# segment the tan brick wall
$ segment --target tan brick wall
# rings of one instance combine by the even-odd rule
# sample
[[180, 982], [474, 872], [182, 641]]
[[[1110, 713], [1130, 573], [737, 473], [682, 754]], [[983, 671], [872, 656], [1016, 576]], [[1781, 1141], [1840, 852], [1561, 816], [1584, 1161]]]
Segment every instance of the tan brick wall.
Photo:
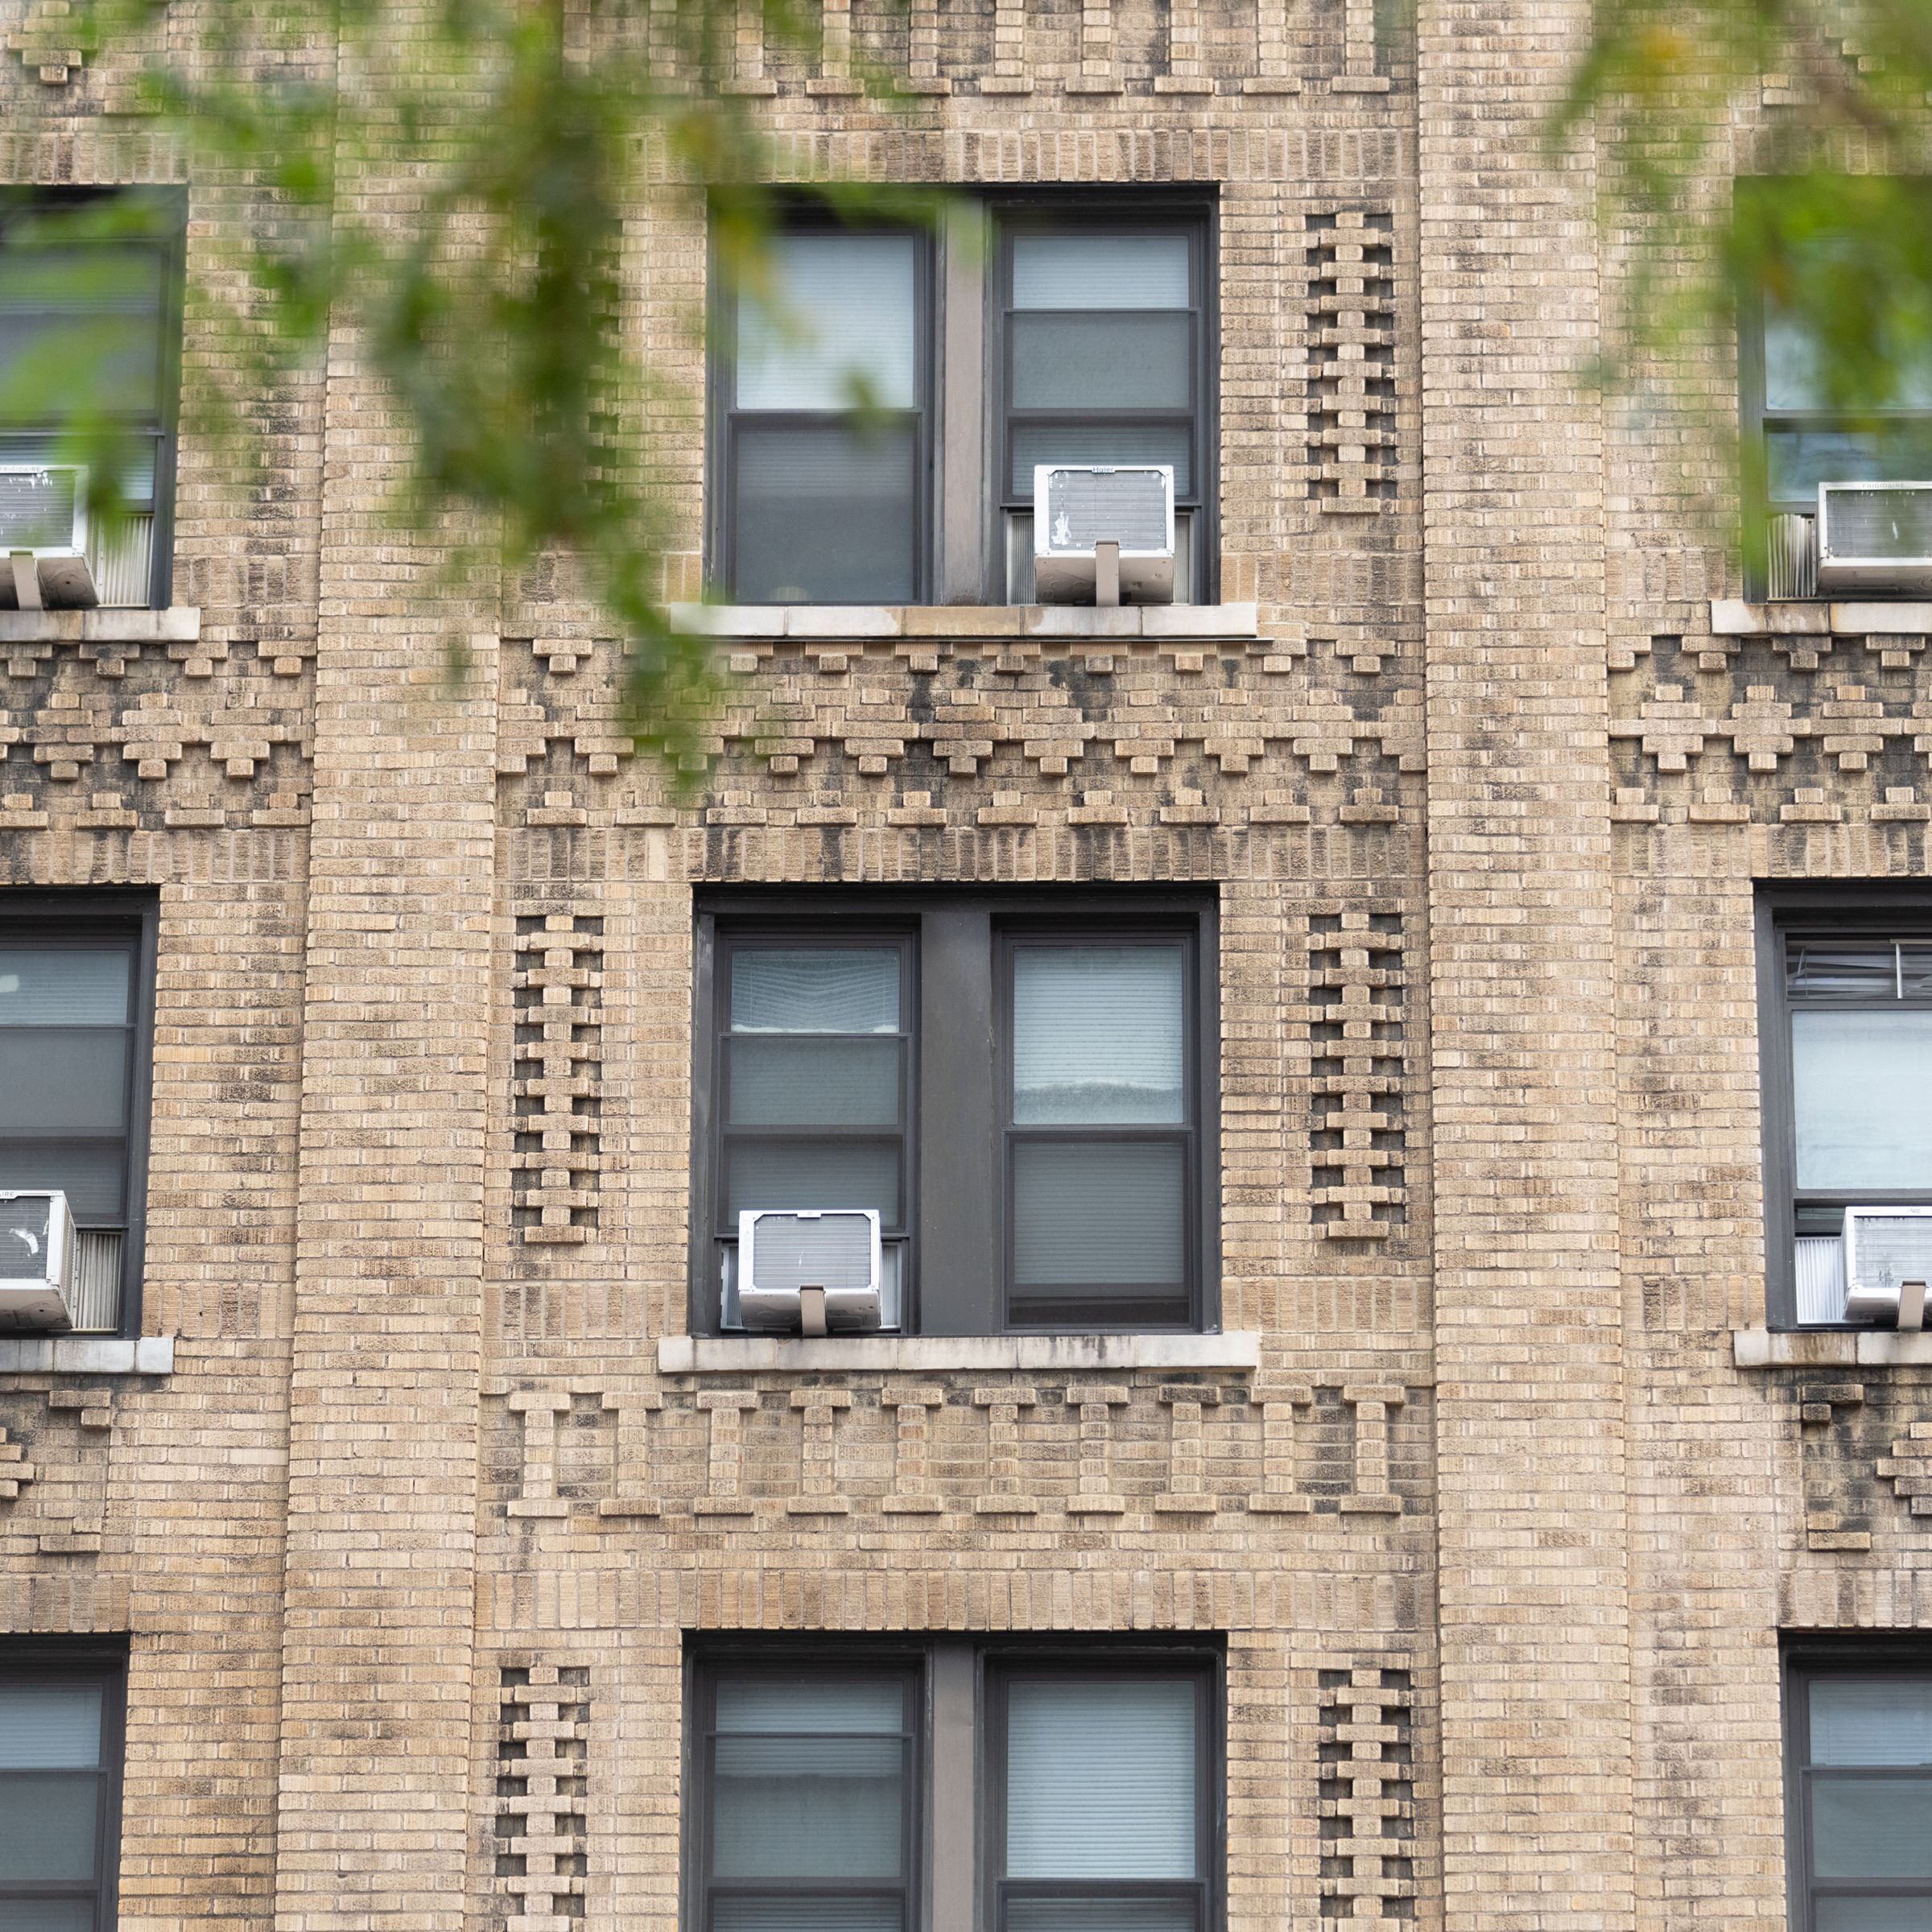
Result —
[[[923, 89], [895, 115], [840, 92], [838, 66], [742, 53], [786, 177], [1216, 186], [1219, 193], [1223, 594], [1259, 606], [1256, 635], [1062, 638], [981, 611], [914, 612], [872, 635], [734, 642], [700, 796], [680, 801], [612, 729], [613, 653], [564, 572], [415, 604], [420, 555], [381, 520], [397, 431], [348, 343], [258, 410], [258, 473], [190, 433], [181, 462], [176, 618], [97, 630], [0, 617], [0, 888], [152, 886], [161, 925], [145, 1323], [179, 1340], [169, 1377], [0, 1373], [0, 1631], [126, 1634], [132, 1645], [121, 1919], [130, 1929], [676, 1926], [683, 1653], [691, 1632], [1142, 1631], [1225, 1635], [1231, 1932], [1402, 1919], [1435, 1928], [1776, 1928], [1785, 1922], [1777, 1633], [1932, 1628], [1932, 1556], [1920, 1525], [1922, 1368], [1740, 1368], [1730, 1333], [1765, 1320], [1752, 881], [1925, 877], [1931, 814], [1916, 639], [1858, 621], [1785, 627], [1710, 601], [1736, 588], [1693, 365], [1656, 369], [1641, 417], [1572, 390], [1630, 260], [1591, 229], [1591, 151], [1550, 164], [1536, 141], [1583, 23], [1573, 5], [1437, 6], [1378, 51], [1364, 1], [1128, 0], [1055, 8], [988, 3], [852, 10], [853, 39]], [[1259, 1367], [658, 1373], [687, 1302], [693, 888], [737, 884], [1150, 882], [1212, 885], [1220, 898], [1223, 1325], [1258, 1335]], [[655, 407], [650, 454], [678, 530], [668, 588], [697, 589], [704, 468], [700, 359], [680, 325], [705, 289], [701, 207], [667, 190], [629, 222], [625, 321], [685, 387]], [[2, 173], [41, 182], [171, 180], [177, 171], [112, 61], [48, 81], [8, 51]], [[1327, 332], [1388, 342], [1397, 394], [1357, 510], [1315, 424]], [[559, 1180], [542, 1142], [552, 1076], [518, 1002], [569, 983], [598, 1115]], [[238, 256], [270, 215], [247, 180], [197, 180], [190, 206], [196, 315], [246, 304]], [[1315, 287], [1337, 236], [1385, 237], [1389, 287], [1357, 308]], [[351, 183], [365, 209], [407, 221], [402, 174]], [[190, 384], [221, 378], [220, 338], [190, 319]], [[476, 640], [460, 691], [440, 678], [449, 635]], [[1393, 1803], [1407, 1836], [1364, 1833], [1365, 1800]], [[498, 1781], [525, 1744], [538, 1760], [519, 1794]]]

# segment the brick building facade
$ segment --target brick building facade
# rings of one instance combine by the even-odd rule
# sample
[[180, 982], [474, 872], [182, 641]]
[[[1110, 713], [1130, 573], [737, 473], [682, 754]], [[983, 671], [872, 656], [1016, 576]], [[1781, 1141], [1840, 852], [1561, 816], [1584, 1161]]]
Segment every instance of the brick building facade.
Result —
[[[1387, 1921], [1488, 1932], [1788, 1924], [1787, 1686], [1802, 1633], [1885, 1654], [1931, 1624], [1923, 1344], [1793, 1327], [1767, 1268], [1759, 925], [1781, 887], [1839, 881], [1884, 907], [1926, 872], [1929, 606], [1745, 602], [1721, 469], [1657, 382], [1641, 415], [1571, 385], [1613, 302], [1620, 257], [1594, 226], [1595, 156], [1540, 144], [1583, 27], [1579, 5], [1422, 6], [1402, 28], [1368, 1], [985, 4], [827, 9], [826, 59], [810, 72], [741, 37], [741, 67], [795, 172], [961, 184], [991, 206], [1034, 185], [1179, 198], [1209, 233], [1208, 480], [1219, 528], [1195, 603], [1104, 613], [973, 599], [712, 612], [725, 691], [696, 795], [681, 799], [613, 729], [613, 652], [592, 609], [543, 584], [440, 590], [382, 514], [397, 432], [349, 343], [263, 412], [260, 477], [182, 436], [167, 608], [0, 615], [0, 929], [79, 909], [153, 917], [144, 1245], [121, 1333], [0, 1343], [0, 1659], [98, 1660], [126, 1694], [118, 1748], [118, 1926], [299, 1932], [695, 1926], [704, 1767], [693, 1673], [715, 1657], [891, 1659], [934, 1710], [949, 1674], [1010, 1657], [1171, 1660], [1208, 1671], [1206, 1913], [1234, 1932]], [[830, 905], [1177, 906], [1205, 925], [1203, 1273], [1189, 1322], [1084, 1336], [1001, 1331], [793, 1340], [707, 1333], [701, 929], [771, 890]], [[51, 4], [25, 9], [4, 88], [42, 113], [0, 136], [7, 179], [63, 187], [172, 178], [113, 63], [78, 60]], [[703, 195], [642, 208], [625, 237], [632, 327], [705, 299]], [[671, 593], [696, 595], [706, 549], [704, 370], [681, 337], [666, 350], [687, 399], [655, 425], [680, 527]], [[968, 1932], [999, 1885], [943, 1806], [914, 1810], [919, 1926]], [[244, 183], [188, 184], [186, 383], [206, 374], [194, 323], [261, 211]], [[850, 35], [908, 78], [891, 113], [852, 90]], [[402, 158], [345, 191], [401, 222], [415, 189]], [[985, 316], [954, 306], [943, 340], [984, 357]]]

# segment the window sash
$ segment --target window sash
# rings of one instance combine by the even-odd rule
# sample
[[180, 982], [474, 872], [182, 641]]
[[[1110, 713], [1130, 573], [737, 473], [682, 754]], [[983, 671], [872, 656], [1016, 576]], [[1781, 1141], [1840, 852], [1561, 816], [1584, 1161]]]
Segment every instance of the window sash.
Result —
[[[711, 297], [719, 350], [711, 373], [713, 457], [708, 489], [712, 568], [729, 596], [743, 602], [738, 508], [741, 477], [739, 440], [745, 427], [843, 428], [853, 423], [855, 413], [847, 410], [763, 409], [741, 407], [737, 393], [738, 296], [721, 273], [713, 272]], [[934, 545], [931, 526], [933, 390], [935, 361], [933, 345], [932, 251], [928, 236], [910, 230], [913, 250], [914, 401], [910, 408], [885, 407], [869, 413], [882, 426], [894, 423], [912, 431], [910, 594], [900, 601], [918, 605], [929, 597]], [[853, 230], [803, 217], [786, 231], [799, 235], [906, 234], [909, 231], [889, 228]], [[795, 600], [807, 602], [879, 601], [876, 597], [831, 597]]]
[[[0, 1880], [0, 1908], [10, 1901], [78, 1900], [93, 1904], [94, 1925], [106, 1932], [114, 1923], [114, 1896], [118, 1870], [119, 1818], [125, 1719], [124, 1671], [118, 1660], [76, 1663], [71, 1656], [0, 1665], [0, 1686], [17, 1685], [35, 1688], [89, 1688], [100, 1690], [99, 1738], [93, 1767], [59, 1773], [58, 1776], [91, 1778], [93, 1785], [93, 1871], [84, 1879], [20, 1878]], [[31, 1776], [29, 1771], [6, 1773], [11, 1777]]]

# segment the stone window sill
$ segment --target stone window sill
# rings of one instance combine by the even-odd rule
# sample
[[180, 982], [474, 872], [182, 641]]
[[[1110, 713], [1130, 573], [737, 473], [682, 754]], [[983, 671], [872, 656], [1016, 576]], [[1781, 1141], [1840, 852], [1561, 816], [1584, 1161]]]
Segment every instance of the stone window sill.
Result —
[[1796, 634], [1932, 636], [1932, 601], [1831, 601], [1826, 599], [1755, 603], [1737, 599], [1715, 599], [1709, 604], [1713, 636], [1759, 636]]
[[1740, 1368], [1903, 1366], [1932, 1364], [1932, 1331], [1913, 1332], [1880, 1330], [1771, 1331], [1761, 1328], [1732, 1331], [1734, 1363]]
[[752, 642], [800, 639], [836, 642], [905, 638], [933, 641], [1013, 638], [1175, 641], [1251, 641], [1259, 637], [1257, 606], [1251, 602], [1214, 605], [1132, 605], [1107, 609], [1073, 605], [978, 606], [711, 605], [679, 603], [670, 607], [673, 623], [688, 634]]
[[1148, 1370], [1252, 1372], [1259, 1367], [1259, 1335], [1253, 1331], [1214, 1335], [1129, 1335], [969, 1337], [857, 1335], [807, 1339], [782, 1336], [662, 1337], [658, 1344], [658, 1368], [660, 1374], [719, 1373], [749, 1375], [784, 1371], [930, 1373], [979, 1372], [1067, 1373]]
[[172, 1373], [175, 1339], [173, 1335], [124, 1338], [101, 1335], [68, 1335], [48, 1337], [19, 1336], [0, 1339], [0, 1373], [25, 1373], [85, 1375], [113, 1374], [159, 1377]]
[[201, 613], [196, 607], [179, 607], [160, 610], [114, 608], [85, 610], [0, 611], [0, 645], [39, 642], [192, 643], [200, 639]]

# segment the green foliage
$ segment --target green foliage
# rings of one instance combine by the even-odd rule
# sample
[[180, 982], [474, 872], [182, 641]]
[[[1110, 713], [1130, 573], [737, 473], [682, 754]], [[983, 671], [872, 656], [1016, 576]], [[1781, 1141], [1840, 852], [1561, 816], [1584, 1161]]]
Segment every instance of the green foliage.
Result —
[[[653, 483], [650, 421], [671, 403], [688, 420], [697, 403], [665, 374], [666, 310], [655, 305], [650, 343], [621, 320], [621, 246], [625, 221], [665, 196], [691, 213], [709, 188], [719, 272], [770, 300], [764, 255], [782, 203], [749, 101], [730, 89], [741, 14], [737, 6], [620, 0], [227, 0], [188, 7], [161, 0], [92, 0], [76, 31], [101, 51], [145, 49], [147, 104], [182, 145], [191, 179], [238, 184], [262, 210], [244, 264], [257, 294], [246, 312], [223, 312], [188, 291], [190, 340], [221, 336], [226, 387], [191, 382], [185, 405], [231, 438], [239, 461], [281, 385], [346, 340], [393, 393], [406, 451], [392, 510], [450, 559], [447, 577], [474, 584], [566, 558], [626, 646], [624, 722], [642, 746], [689, 769], [710, 698], [704, 646], [675, 631], [661, 598], [669, 510]], [[821, 22], [815, 0], [762, 0], [767, 57], [817, 59]], [[41, 368], [39, 391], [76, 397], [63, 427], [97, 469], [113, 425], [87, 394], [78, 352], [67, 378]], [[928, 218], [929, 198], [826, 182], [805, 189], [844, 218]], [[85, 225], [119, 219], [110, 202], [52, 221]], [[703, 316], [677, 316], [687, 346], [701, 340]]]
[[[1560, 142], [1593, 137], [1603, 169], [1606, 218], [1627, 254], [1628, 271], [1602, 374], [1612, 386], [1641, 394], [1646, 371], [1687, 345], [1755, 342], [1761, 317], [1802, 361], [1800, 386], [1852, 429], [1878, 427], [1889, 408], [1932, 402], [1932, 6], [1913, 0], [1596, 0], [1591, 36], [1552, 135]], [[1713, 422], [1735, 402], [1722, 353], [1705, 363]], [[1748, 439], [1740, 452], [1748, 497], [1763, 452]], [[1746, 530], [1747, 552], [1761, 541], [1761, 531]]]

